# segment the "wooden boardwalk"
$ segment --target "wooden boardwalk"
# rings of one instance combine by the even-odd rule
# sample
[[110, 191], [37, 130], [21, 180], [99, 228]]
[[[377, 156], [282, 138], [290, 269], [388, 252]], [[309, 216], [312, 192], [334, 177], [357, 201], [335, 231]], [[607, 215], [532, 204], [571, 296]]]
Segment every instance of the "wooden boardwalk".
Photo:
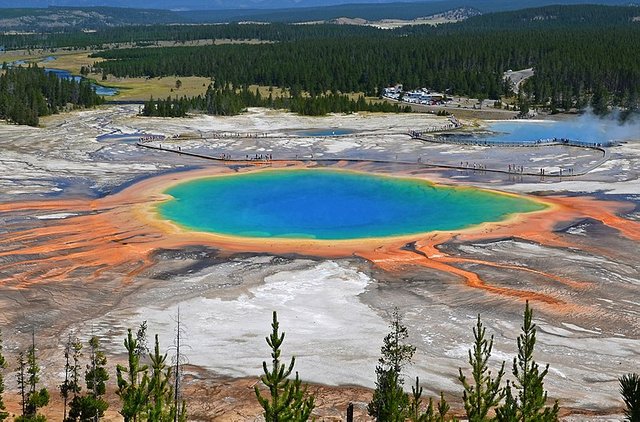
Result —
[[[482, 168], [475, 168], [468, 166], [450, 165], [424, 162], [421, 160], [412, 161], [402, 160], [392, 160], [342, 157], [306, 157], [263, 159], [229, 158], [186, 151], [179, 149], [151, 145], [138, 141], [137, 146], [143, 148], [159, 151], [167, 152], [200, 159], [226, 163], [261, 164], [295, 162], [322, 162], [326, 163], [339, 161], [353, 163], [397, 164], [418, 166], [426, 168], [437, 168], [470, 171], [481, 173], [487, 173], [504, 174], [516, 176], [528, 176], [558, 178], [567, 178], [585, 175], [601, 165], [609, 159], [609, 153], [604, 147], [588, 147], [602, 152], [602, 158], [592, 165], [587, 168], [570, 174], [550, 173], [541, 174], [537, 172], [512, 172], [500, 169]], [[542, 147], [552, 145], [551, 144], [540, 144], [536, 146]], [[169, 139], [181, 139], [183, 138], [166, 138]], [[554, 145], [565, 145], [563, 144], [553, 144]]]

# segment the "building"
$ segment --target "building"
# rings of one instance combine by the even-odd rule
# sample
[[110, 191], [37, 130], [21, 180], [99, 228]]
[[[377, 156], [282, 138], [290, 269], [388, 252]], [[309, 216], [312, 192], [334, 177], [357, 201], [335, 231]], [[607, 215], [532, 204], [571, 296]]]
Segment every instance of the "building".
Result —
[[403, 92], [403, 85], [401, 84], [397, 84], [397, 85], [390, 87], [384, 88], [382, 95], [384, 97], [395, 99], [399, 99], [400, 96]]

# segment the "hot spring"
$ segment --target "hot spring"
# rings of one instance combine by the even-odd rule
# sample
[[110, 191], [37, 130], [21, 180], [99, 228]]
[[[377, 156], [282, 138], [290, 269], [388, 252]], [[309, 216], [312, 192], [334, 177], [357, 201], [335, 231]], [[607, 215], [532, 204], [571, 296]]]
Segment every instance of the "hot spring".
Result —
[[477, 134], [454, 132], [442, 136], [452, 142], [471, 142], [492, 145], [501, 145], [511, 144], [532, 145], [539, 141], [562, 140], [569, 140], [572, 144], [588, 146], [599, 145], [607, 146], [618, 141], [637, 138], [638, 125], [632, 123], [620, 124], [616, 119], [600, 119], [591, 115], [585, 115], [580, 117], [559, 121], [550, 120], [540, 121], [514, 120], [489, 122], [487, 128], [491, 133]]
[[516, 213], [524, 213], [542, 210], [545, 205], [527, 198], [467, 187], [440, 186], [421, 179], [390, 177], [358, 172], [309, 169], [305, 170], [279, 170], [197, 179], [176, 185], [165, 191], [173, 198], [159, 205], [158, 210], [162, 218], [170, 220], [187, 229], [243, 237], [280, 238], [307, 238], [331, 240], [397, 236], [429, 232], [461, 229], [487, 222], [501, 221]]

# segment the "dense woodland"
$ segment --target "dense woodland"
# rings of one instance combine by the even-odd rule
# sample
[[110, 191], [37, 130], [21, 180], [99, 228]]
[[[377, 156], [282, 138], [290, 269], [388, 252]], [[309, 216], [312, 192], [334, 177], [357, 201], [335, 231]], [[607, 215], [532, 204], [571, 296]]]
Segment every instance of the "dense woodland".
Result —
[[[163, 76], [168, 75], [213, 77], [219, 84], [276, 86], [304, 90], [314, 95], [328, 91], [341, 92], [363, 92], [374, 96], [380, 87], [399, 82], [404, 83], [406, 87], [428, 86], [440, 90], [449, 89], [453, 92], [466, 93], [486, 92], [490, 96], [498, 96], [502, 90], [502, 73], [497, 62], [484, 55], [478, 47], [469, 44], [469, 40], [447, 38], [429, 39], [416, 37], [379, 39], [362, 38], [342, 39], [309, 40], [265, 45], [233, 45], [117, 50], [101, 53], [100, 56], [111, 60], [97, 63], [97, 67], [117, 76]], [[504, 58], [508, 60], [511, 50], [504, 48]]]
[[96, 94], [89, 82], [85, 80], [77, 81], [70, 79], [58, 78], [54, 73], [48, 73], [42, 68], [32, 65], [28, 67], [4, 68], [0, 73], [0, 119], [4, 119], [17, 124], [38, 125], [39, 117], [54, 114], [66, 109], [82, 107], [91, 107], [103, 102], [102, 98]]
[[450, 94], [493, 99], [510, 94], [510, 87], [503, 82], [503, 71], [535, 67], [536, 75], [525, 84], [524, 91], [536, 105], [548, 103], [553, 109], [585, 106], [594, 92], [599, 91], [616, 105], [635, 106], [640, 88], [640, 27], [619, 26], [603, 31], [598, 28], [565, 29], [553, 28], [543, 31], [530, 29], [476, 33], [457, 33], [434, 37], [413, 36], [378, 38], [323, 39], [261, 45], [236, 45], [112, 50], [95, 55], [109, 60], [97, 63], [98, 68], [117, 76], [141, 76], [192, 75], [212, 77], [219, 83], [239, 86], [253, 84], [301, 89], [315, 95], [328, 91], [339, 92], [363, 92], [369, 95], [377, 95], [382, 87], [401, 82], [406, 88], [427, 87]]
[[[589, 5], [569, 6], [551, 6], [475, 16], [461, 22], [435, 26], [425, 25], [407, 26], [389, 30], [366, 26], [328, 24], [306, 25], [294, 25], [282, 23], [262, 24], [246, 24], [232, 23], [226, 24], [172, 25], [162, 24], [162, 18], [153, 25], [118, 26], [102, 27], [90, 32], [63, 28], [55, 31], [30, 31], [20, 34], [0, 33], [0, 45], [6, 49], [29, 48], [35, 49], [48, 48], [110, 48], [113, 44], [134, 43], [145, 46], [160, 41], [169, 41], [178, 44], [189, 41], [218, 39], [255, 40], [282, 42], [316, 39], [356, 37], [372, 37], [391, 38], [411, 35], [428, 36], [439, 36], [453, 33], [492, 32], [498, 28], [502, 31], [529, 29], [545, 30], [551, 28], [569, 29], [619, 26], [637, 28], [640, 24], [633, 19], [640, 16], [640, 9], [636, 7]], [[347, 14], [343, 16], [358, 16]]]
[[169, 117], [184, 117], [189, 111], [202, 112], [212, 115], [235, 115], [240, 113], [248, 107], [265, 107], [277, 109], [285, 109], [303, 115], [317, 116], [324, 115], [330, 112], [347, 113], [352, 113], [360, 111], [379, 112], [411, 112], [411, 107], [383, 102], [372, 103], [361, 96], [356, 99], [351, 99], [347, 95], [333, 94], [310, 96], [304, 96], [295, 92], [290, 95], [273, 97], [271, 93], [268, 97], [263, 97], [257, 89], [254, 93], [246, 87], [236, 90], [228, 86], [222, 87], [211, 84], [204, 96], [160, 99], [155, 100], [151, 98], [144, 104], [142, 115], [146, 116]]
[[[638, 109], [640, 92], [640, 7], [582, 5], [578, 6], [552, 6], [476, 16], [459, 23], [433, 26], [422, 25], [386, 30], [360, 26], [320, 24], [316, 25], [258, 24], [132, 26], [102, 29], [87, 33], [80, 31], [0, 36], [6, 46], [60, 47], [79, 48], [90, 46], [116, 45], [123, 42], [146, 45], [169, 39], [176, 43], [204, 39], [258, 39], [267, 43], [247, 44], [113, 49], [94, 54], [95, 70], [119, 76], [208, 76], [219, 86], [243, 87], [250, 85], [274, 86], [309, 95], [279, 106], [311, 114], [354, 109], [338, 99], [337, 95], [358, 92], [370, 96], [380, 95], [381, 88], [400, 82], [408, 89], [426, 87], [454, 96], [495, 99], [513, 96], [512, 87], [502, 79], [505, 71], [534, 67], [535, 75], [523, 84], [519, 100], [524, 109], [530, 105], [541, 106], [554, 111], [592, 106], [596, 112], [604, 113], [615, 105], [632, 112]], [[204, 99], [174, 99], [170, 110], [209, 108], [195, 105]], [[242, 106], [261, 103], [246, 97]], [[227, 108], [238, 109], [231, 103]]]
[[169, 41], [178, 44], [189, 41], [219, 39], [250, 40], [256, 40], [280, 42], [310, 39], [335, 38], [358, 36], [369, 36], [384, 35], [383, 31], [372, 27], [362, 26], [326, 24], [320, 25], [291, 25], [278, 23], [265, 25], [261, 24], [241, 24], [233, 23], [222, 25], [149, 25], [102, 28], [94, 32], [71, 31], [49, 32], [44, 32], [33, 34], [0, 34], [0, 45], [4, 45], [6, 49], [27, 48], [53, 48], [68, 47], [72, 49], [90, 47], [101, 48], [120, 43], [136, 43], [142, 45], [151, 45], [159, 41]]
[[633, 20], [640, 15], [640, 9], [636, 6], [605, 6], [598, 4], [568, 5], [560, 5], [556, 3], [549, 6], [485, 14], [479, 16], [475, 16], [460, 22], [433, 27], [415, 26], [405, 27], [400, 30], [404, 33], [411, 33], [429, 31], [441, 34], [456, 32], [467, 32], [474, 30], [479, 32], [499, 29], [504, 30], [540, 29], [561, 28], [567, 29], [590, 28], [596, 26], [601, 29], [613, 26], [622, 26], [635, 27], [640, 26]]
[[[435, 27], [417, 26], [388, 31], [371, 28], [329, 25], [299, 26], [278, 24], [265, 26], [227, 25], [217, 29], [231, 38], [258, 38], [276, 42], [265, 45], [232, 45], [113, 50], [97, 54], [107, 60], [97, 64], [103, 71], [119, 76], [141, 76], [192, 75], [212, 77], [220, 84], [239, 86], [254, 84], [303, 90], [314, 96], [327, 92], [362, 92], [368, 95], [379, 95], [381, 87], [402, 82], [406, 88], [427, 87], [450, 94], [493, 99], [511, 95], [511, 87], [503, 82], [503, 71], [535, 67], [536, 74], [524, 86], [525, 101], [548, 106], [553, 110], [585, 107], [595, 96], [594, 109], [604, 111], [610, 104], [632, 109], [637, 108], [640, 85], [640, 55], [635, 53], [640, 47], [640, 23], [633, 21], [640, 11], [634, 7], [578, 6], [550, 6], [544, 8], [492, 14], [471, 18], [463, 22]], [[200, 26], [194, 28], [197, 38], [204, 37], [209, 28]], [[164, 29], [157, 28], [159, 38]]]
[[[126, 421], [169, 422], [183, 422], [189, 419], [189, 398], [182, 385], [182, 368], [185, 358], [180, 347], [182, 334], [179, 317], [172, 357], [161, 351], [159, 337], [155, 335], [153, 345], [149, 347], [146, 320], [135, 332], [129, 329], [123, 344], [127, 355], [127, 365], [116, 365], [115, 377], [107, 371], [106, 351], [96, 335], [85, 344], [76, 338], [69, 336], [64, 349], [64, 366], [60, 372], [64, 377], [57, 389], [63, 401], [64, 422], [100, 421], [110, 405], [106, 399], [107, 385], [115, 378], [120, 405], [119, 412]], [[518, 352], [511, 362], [497, 365], [490, 359], [493, 351], [493, 336], [488, 336], [479, 314], [473, 330], [474, 341], [469, 350], [467, 365], [460, 366], [457, 378], [460, 384], [465, 418], [471, 422], [555, 422], [559, 420], [559, 403], [549, 398], [543, 384], [550, 367], [538, 364], [534, 357], [537, 329], [533, 319], [533, 312], [527, 301], [517, 345]], [[376, 387], [366, 410], [377, 422], [435, 422], [456, 421], [442, 392], [437, 402], [425, 396], [417, 376], [409, 394], [405, 385], [405, 378], [410, 369], [416, 347], [408, 342], [409, 334], [397, 309], [392, 312], [389, 334], [385, 336], [375, 371]], [[288, 361], [282, 356], [285, 333], [281, 331], [276, 312], [272, 314], [271, 332], [266, 338], [272, 357], [263, 363], [263, 373], [255, 387], [256, 399], [263, 409], [265, 422], [303, 422], [311, 420], [316, 401], [294, 369], [295, 357]], [[10, 418], [3, 401], [5, 369], [14, 367], [22, 413], [15, 416], [14, 422], [46, 422], [46, 418], [41, 412], [50, 402], [52, 392], [43, 387], [34, 332], [29, 349], [18, 353], [16, 365], [9, 365], [3, 354], [2, 335], [0, 331], [0, 422]], [[627, 422], [640, 422], [640, 375], [631, 372], [618, 379]], [[199, 415], [200, 420], [211, 415]], [[344, 409], [348, 415], [352, 409]]]
[[[554, 111], [591, 106], [601, 114], [614, 105], [630, 111], [638, 110], [640, 92], [640, 7], [582, 5], [577, 6], [551, 6], [476, 16], [462, 22], [436, 26], [420, 25], [387, 30], [361, 26], [321, 24], [317, 25], [257, 24], [133, 26], [103, 29], [87, 33], [79, 31], [0, 36], [0, 41], [10, 48], [18, 46], [83, 48], [89, 46], [111, 46], [126, 42], [146, 46], [168, 40], [177, 43], [207, 39], [263, 40], [264, 44], [247, 44], [113, 49], [94, 54], [97, 70], [117, 76], [202, 76], [212, 78], [218, 85], [239, 87], [251, 85], [274, 86], [307, 93], [312, 98], [324, 97], [326, 93], [339, 94], [359, 92], [369, 96], [379, 95], [382, 87], [401, 82], [408, 89], [426, 87], [452, 95], [494, 99], [513, 96], [512, 87], [502, 79], [504, 71], [534, 67], [535, 75], [524, 84], [519, 100], [521, 104], [541, 106]], [[306, 109], [324, 108], [313, 104]], [[314, 102], [328, 102], [325, 97]]]

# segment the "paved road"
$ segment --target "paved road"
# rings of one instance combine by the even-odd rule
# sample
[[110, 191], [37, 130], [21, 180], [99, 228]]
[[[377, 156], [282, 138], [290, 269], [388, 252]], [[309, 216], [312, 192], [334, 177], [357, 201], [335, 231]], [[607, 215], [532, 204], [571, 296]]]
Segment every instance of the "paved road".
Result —
[[518, 94], [521, 84], [527, 79], [533, 76], [534, 72], [533, 68], [526, 69], [515, 71], [508, 71], [504, 73], [504, 77], [510, 79], [514, 85], [513, 90], [515, 94]]

